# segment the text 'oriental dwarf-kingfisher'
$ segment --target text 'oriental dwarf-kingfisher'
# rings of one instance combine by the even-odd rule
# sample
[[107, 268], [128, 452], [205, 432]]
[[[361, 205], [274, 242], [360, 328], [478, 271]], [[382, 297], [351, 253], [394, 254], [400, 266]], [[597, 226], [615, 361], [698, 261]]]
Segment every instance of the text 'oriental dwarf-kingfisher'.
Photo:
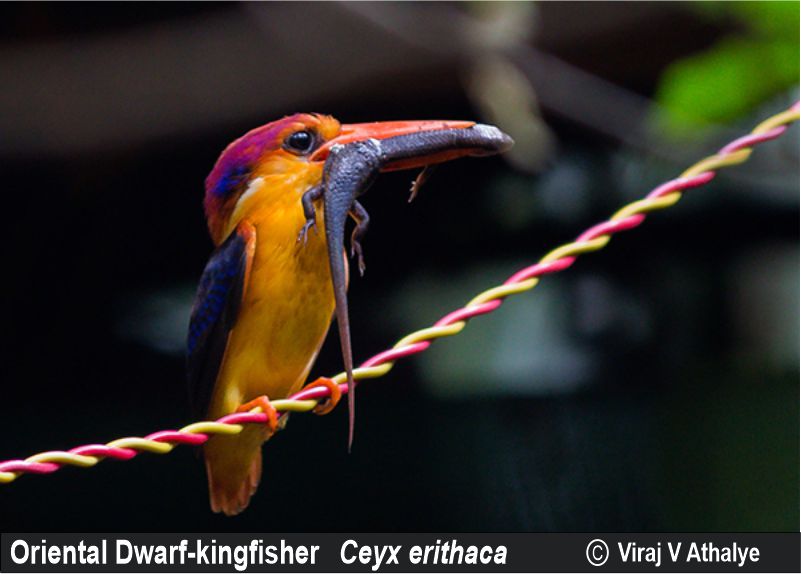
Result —
[[[266, 428], [250, 425], [237, 437], [216, 436], [203, 446], [212, 510], [230, 515], [243, 511], [258, 486], [262, 469], [261, 446], [279, 427], [278, 418], [268, 399], [284, 398], [301, 390], [336, 312], [344, 364], [348, 379], [350, 422], [349, 445], [353, 438], [354, 396], [353, 367], [346, 295], [348, 268], [343, 246], [345, 225], [349, 216], [357, 222], [351, 238], [351, 255], [358, 257], [360, 271], [364, 270], [360, 240], [367, 228], [368, 215], [356, 198], [368, 188], [379, 172], [424, 167], [413, 186], [413, 195], [426, 178], [432, 165], [460, 157], [491, 155], [507, 150], [513, 141], [495, 127], [463, 121], [400, 121], [345, 125], [330, 116], [298, 113], [250, 131], [224, 150], [206, 181], [204, 206], [209, 230], [216, 248], [202, 275], [191, 317], [188, 341], [188, 372], [191, 396], [196, 417], [212, 419], [258, 406], [269, 416]], [[327, 378], [311, 384], [328, 386], [332, 397], [316, 411], [329, 412], [340, 398], [340, 388]]]

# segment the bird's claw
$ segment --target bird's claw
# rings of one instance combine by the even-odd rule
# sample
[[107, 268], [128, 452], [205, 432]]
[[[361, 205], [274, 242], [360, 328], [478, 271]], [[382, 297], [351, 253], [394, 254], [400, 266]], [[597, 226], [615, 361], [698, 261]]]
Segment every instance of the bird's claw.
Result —
[[326, 387], [329, 391], [329, 398], [319, 402], [317, 406], [313, 409], [313, 412], [318, 415], [324, 415], [330, 413], [337, 405], [341, 398], [341, 388], [332, 379], [325, 377], [321, 377], [302, 388], [305, 390], [317, 387]]
[[256, 408], [260, 408], [263, 413], [267, 416], [266, 424], [270, 435], [274, 434], [279, 428], [278, 413], [274, 406], [271, 403], [267, 395], [263, 395], [241, 405], [236, 410], [236, 412], [248, 412]]

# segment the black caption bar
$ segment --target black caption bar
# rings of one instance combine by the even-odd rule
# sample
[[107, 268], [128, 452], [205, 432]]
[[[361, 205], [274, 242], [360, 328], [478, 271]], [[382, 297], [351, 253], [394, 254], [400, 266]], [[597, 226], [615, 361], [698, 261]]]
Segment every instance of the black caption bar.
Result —
[[1, 535], [0, 569], [4, 572], [404, 572], [721, 572], [799, 572], [801, 568], [801, 537], [798, 533], [746, 534], [336, 534], [96, 534], [28, 534]]

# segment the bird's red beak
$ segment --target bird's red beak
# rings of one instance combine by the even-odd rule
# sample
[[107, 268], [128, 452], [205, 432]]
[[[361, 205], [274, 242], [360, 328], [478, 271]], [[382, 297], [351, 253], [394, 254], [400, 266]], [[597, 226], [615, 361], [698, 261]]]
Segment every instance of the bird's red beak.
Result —
[[[423, 120], [421, 121], [394, 121], [351, 124], [343, 124], [339, 134], [319, 147], [311, 156], [312, 161], [326, 161], [331, 147], [371, 139], [382, 140], [398, 136], [427, 132], [441, 131], [470, 128], [476, 123], [469, 121], [442, 120]], [[476, 150], [462, 148], [436, 152], [390, 162], [383, 166], [381, 171], [390, 171], [423, 167], [427, 165], [443, 162], [469, 155], [476, 155]]]

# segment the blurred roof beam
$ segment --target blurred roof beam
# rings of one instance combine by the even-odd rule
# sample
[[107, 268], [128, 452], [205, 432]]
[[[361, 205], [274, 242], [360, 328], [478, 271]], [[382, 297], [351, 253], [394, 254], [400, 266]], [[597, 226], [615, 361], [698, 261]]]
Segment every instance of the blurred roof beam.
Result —
[[0, 50], [0, 134], [0, 153], [18, 155], [38, 154], [71, 155], [138, 145], [172, 134], [190, 134], [228, 122], [259, 116], [267, 118], [311, 105], [335, 93], [364, 92], [377, 85], [385, 90], [395, 76], [398, 83], [408, 80], [408, 73], [424, 68], [443, 67], [445, 58], [399, 39], [388, 38], [384, 31], [364, 19], [356, 18], [341, 3], [315, 3], [315, 19], [309, 19], [302, 5], [279, 3], [250, 5], [234, 5], [231, 10], [99, 36], [13, 45]]

